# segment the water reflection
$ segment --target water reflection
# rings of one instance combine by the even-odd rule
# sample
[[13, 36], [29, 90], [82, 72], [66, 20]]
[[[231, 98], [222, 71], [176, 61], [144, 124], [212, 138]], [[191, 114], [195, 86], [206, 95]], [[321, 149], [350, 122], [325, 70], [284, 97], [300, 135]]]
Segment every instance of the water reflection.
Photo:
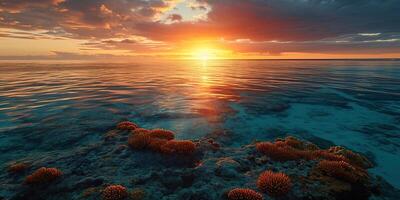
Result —
[[[49, 149], [58, 151], [89, 145], [95, 141], [102, 140], [102, 134], [111, 128], [119, 121], [129, 119], [145, 127], [160, 127], [176, 131], [178, 139], [197, 139], [208, 135], [218, 139], [224, 138], [224, 145], [238, 145], [247, 144], [257, 139], [270, 139], [288, 133], [304, 138], [343, 145], [360, 152], [370, 152], [381, 155], [377, 161], [381, 170], [388, 180], [400, 180], [400, 175], [386, 172], [394, 167], [400, 167], [400, 162], [390, 162], [399, 148], [400, 141], [398, 137], [400, 109], [400, 66], [398, 62], [340, 61], [228, 61], [210, 60], [206, 62], [196, 61], [180, 61], [126, 64], [59, 64], [55, 65], [33, 64], [0, 64], [0, 140], [0, 148], [3, 152], [12, 151], [21, 156], [42, 153]], [[4, 153], [0, 155], [0, 161], [11, 159], [8, 154]]]

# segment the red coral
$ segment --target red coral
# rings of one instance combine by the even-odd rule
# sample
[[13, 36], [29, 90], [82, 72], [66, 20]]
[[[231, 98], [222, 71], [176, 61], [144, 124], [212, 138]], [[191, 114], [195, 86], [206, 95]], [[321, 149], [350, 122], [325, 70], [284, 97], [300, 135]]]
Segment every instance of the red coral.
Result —
[[146, 129], [142, 128], [138, 128], [134, 130], [133, 133], [134, 134], [146, 134], [150, 133], [150, 131]]
[[168, 130], [160, 129], [153, 129], [155, 130], [151, 130], [149, 134], [150, 134], [151, 137], [156, 138], [168, 140], [173, 140], [174, 138], [174, 134], [175, 136], [174, 132]]
[[196, 148], [196, 147], [195, 143], [189, 140], [171, 140], [169, 141], [161, 147], [161, 151], [164, 153], [171, 154], [177, 153], [178, 154], [191, 154], [195, 152]]
[[102, 195], [103, 200], [123, 200], [127, 198], [128, 196], [128, 192], [126, 188], [120, 185], [110, 185], [103, 190]]
[[286, 194], [290, 191], [292, 185], [291, 181], [289, 177], [283, 173], [275, 173], [271, 171], [264, 171], [259, 177], [257, 181], [257, 186], [261, 191], [266, 193], [271, 196], [274, 197], [282, 196]]
[[148, 148], [153, 151], [160, 152], [161, 152], [161, 149], [163, 145], [167, 143], [168, 140], [160, 139], [156, 138], [152, 138], [150, 141], [149, 145], [148, 143]]
[[343, 156], [348, 159], [348, 161], [350, 164], [364, 168], [364, 169], [373, 167], [373, 165], [367, 158], [360, 154], [359, 154], [340, 146], [333, 146], [335, 147], [331, 147], [328, 151], [337, 155], [339, 155]]
[[300, 158], [299, 156], [293, 148], [286, 146], [281, 146], [281, 144], [279, 144], [277, 145], [270, 142], [261, 142], [256, 144], [256, 149], [261, 153], [262, 153], [275, 160], [280, 161], [295, 160]]
[[140, 134], [135, 134], [130, 136], [128, 140], [128, 143], [131, 148], [136, 149], [143, 149], [147, 147], [151, 140], [151, 138], [148, 134], [144, 133], [138, 133]]
[[361, 181], [366, 180], [368, 177], [367, 173], [363, 170], [359, 168], [354, 167], [348, 163], [343, 161], [333, 161], [323, 160], [318, 163], [317, 168], [318, 169], [323, 173], [329, 176], [336, 178], [353, 183]]
[[30, 185], [39, 184], [48, 184], [53, 181], [54, 181], [62, 176], [62, 172], [56, 168], [48, 168], [42, 167], [37, 170], [32, 174], [26, 177], [25, 182], [25, 183]]
[[28, 164], [24, 163], [15, 163], [11, 165], [8, 168], [8, 172], [13, 173], [20, 173], [26, 170], [29, 166]]
[[263, 195], [251, 189], [240, 188], [236, 188], [229, 191], [228, 195], [228, 199], [231, 200], [263, 200]]
[[118, 122], [117, 129], [122, 130], [136, 130], [134, 129], [139, 128], [137, 127], [139, 126], [134, 123], [128, 121], [124, 121], [119, 123]]
[[287, 136], [289, 137], [286, 137], [284, 143], [287, 145], [297, 149], [304, 149], [304, 143], [296, 138], [291, 136]]
[[314, 151], [313, 153], [316, 158], [318, 158], [331, 161], [341, 161], [348, 162], [348, 159], [341, 155], [337, 155], [333, 153], [328, 152], [323, 150], [316, 150], [318, 151]]

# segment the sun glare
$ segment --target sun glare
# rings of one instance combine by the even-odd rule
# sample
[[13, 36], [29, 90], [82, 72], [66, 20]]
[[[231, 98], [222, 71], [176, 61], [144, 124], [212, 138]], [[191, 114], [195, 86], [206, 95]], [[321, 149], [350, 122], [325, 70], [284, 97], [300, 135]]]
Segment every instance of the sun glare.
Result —
[[212, 59], [216, 59], [216, 53], [213, 49], [205, 48], [199, 48], [201, 49], [196, 49], [193, 53], [193, 55], [192, 55], [194, 59], [205, 61]]

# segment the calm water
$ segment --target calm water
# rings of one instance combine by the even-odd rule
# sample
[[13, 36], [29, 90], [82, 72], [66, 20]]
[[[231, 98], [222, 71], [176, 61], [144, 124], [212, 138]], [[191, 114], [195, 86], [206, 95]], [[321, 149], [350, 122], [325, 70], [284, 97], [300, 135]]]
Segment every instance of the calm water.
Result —
[[223, 61], [204, 63], [193, 61], [121, 64], [0, 64], [0, 162], [3, 168], [10, 161], [27, 158], [39, 159], [45, 155], [62, 153], [77, 147], [88, 145], [98, 140], [119, 121], [128, 119], [137, 123], [144, 127], [160, 127], [175, 130], [179, 139], [195, 139], [207, 136], [216, 138], [224, 145], [236, 146], [250, 143], [255, 140], [268, 140], [289, 134], [323, 145], [341, 145], [365, 154], [377, 164], [371, 171], [382, 176], [396, 187], [400, 188], [400, 158], [400, 62], [392, 61]]

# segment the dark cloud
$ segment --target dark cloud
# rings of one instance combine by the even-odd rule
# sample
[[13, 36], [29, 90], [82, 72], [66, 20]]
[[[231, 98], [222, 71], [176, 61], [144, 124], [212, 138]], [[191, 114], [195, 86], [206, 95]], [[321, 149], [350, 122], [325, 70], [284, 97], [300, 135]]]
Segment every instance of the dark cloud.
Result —
[[177, 14], [173, 14], [169, 15], [168, 19], [172, 21], [181, 21], [183, 19], [181, 15]]
[[138, 26], [144, 35], [147, 35], [160, 40], [177, 40], [188, 37], [195, 37], [197, 32], [201, 34], [208, 33], [209, 37], [230, 39], [247, 38], [260, 41], [270, 40], [295, 41], [314, 40], [337, 36], [345, 34], [351, 34], [363, 32], [380, 32], [384, 33], [393, 32], [400, 32], [400, 4], [398, 0], [324, 0], [255, 0], [241, 1], [219, 0], [207, 1], [203, 0], [200, 2], [206, 2], [210, 5], [212, 9], [208, 15], [208, 21], [206, 22], [179, 24], [144, 23]]

